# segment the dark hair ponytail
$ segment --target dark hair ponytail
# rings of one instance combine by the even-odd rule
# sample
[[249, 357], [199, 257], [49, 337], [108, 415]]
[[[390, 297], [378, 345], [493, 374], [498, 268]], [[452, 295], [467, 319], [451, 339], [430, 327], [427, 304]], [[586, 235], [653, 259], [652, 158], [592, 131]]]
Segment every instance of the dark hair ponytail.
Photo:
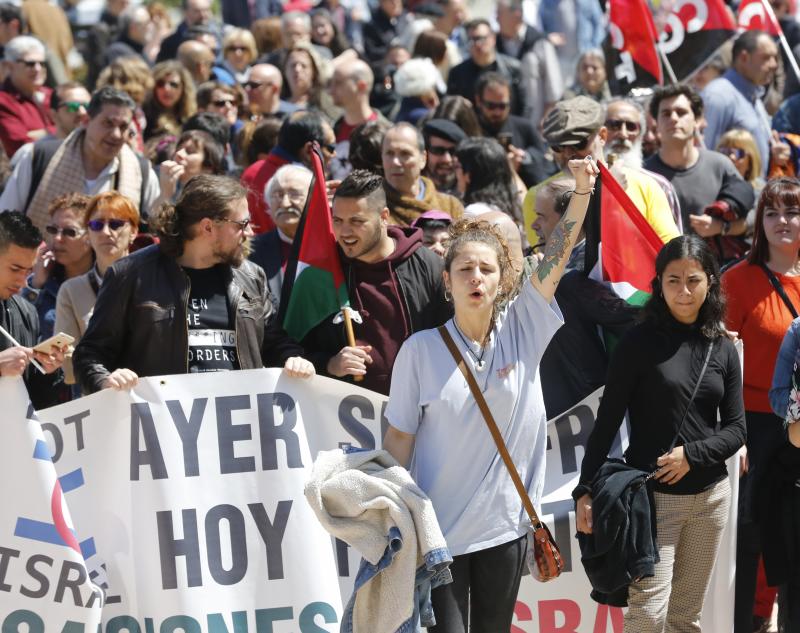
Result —
[[654, 324], [658, 327], [666, 327], [675, 321], [662, 294], [662, 279], [665, 269], [671, 262], [683, 259], [690, 259], [699, 263], [708, 278], [708, 292], [705, 300], [700, 309], [696, 325], [703, 336], [710, 339], [725, 335], [723, 322], [725, 314], [725, 301], [720, 285], [719, 265], [715, 257], [704, 240], [695, 235], [681, 235], [670, 240], [661, 250], [656, 259], [656, 275], [651, 282], [652, 292], [650, 300], [646, 303], [642, 312], [642, 320]]

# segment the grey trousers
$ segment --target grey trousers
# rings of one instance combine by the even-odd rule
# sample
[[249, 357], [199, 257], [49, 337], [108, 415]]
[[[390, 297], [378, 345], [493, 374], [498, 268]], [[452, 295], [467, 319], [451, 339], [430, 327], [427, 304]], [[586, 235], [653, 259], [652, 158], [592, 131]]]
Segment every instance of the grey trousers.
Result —
[[695, 495], [674, 495], [654, 492], [657, 527], [657, 538], [660, 561], [656, 566], [655, 575], [630, 585], [628, 602], [629, 606], [624, 622], [624, 633], [699, 633], [701, 611], [717, 554], [724, 526], [728, 518], [731, 493], [729, 482], [726, 478], [707, 490]]

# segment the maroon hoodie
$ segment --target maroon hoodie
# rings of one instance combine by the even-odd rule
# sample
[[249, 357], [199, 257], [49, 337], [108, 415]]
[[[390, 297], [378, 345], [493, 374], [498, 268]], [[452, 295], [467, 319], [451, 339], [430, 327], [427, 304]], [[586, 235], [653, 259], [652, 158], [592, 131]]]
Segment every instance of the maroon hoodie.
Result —
[[401, 345], [413, 332], [404, 292], [395, 270], [418, 249], [422, 247], [422, 230], [389, 226], [388, 234], [395, 242], [395, 251], [385, 259], [372, 263], [344, 258], [350, 267], [347, 282], [352, 302], [351, 307], [361, 315], [363, 324], [354, 324], [357, 345], [372, 345], [372, 363], [367, 365], [367, 372], [360, 386], [388, 396], [390, 386], [391, 370]]

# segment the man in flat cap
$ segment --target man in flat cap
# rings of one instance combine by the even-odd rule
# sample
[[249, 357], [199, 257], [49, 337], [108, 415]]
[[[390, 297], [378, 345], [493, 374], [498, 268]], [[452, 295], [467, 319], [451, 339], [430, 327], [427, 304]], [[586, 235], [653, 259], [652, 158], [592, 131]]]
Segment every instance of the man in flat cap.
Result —
[[467, 137], [466, 133], [454, 122], [447, 119], [431, 119], [423, 126], [423, 134], [427, 156], [427, 162], [422, 174], [432, 180], [439, 192], [455, 195], [457, 194], [457, 186], [455, 168], [455, 148], [459, 142]]
[[[592, 99], [584, 96], [578, 96], [557, 103], [543, 120], [543, 134], [553, 153], [556, 161], [562, 169], [562, 173], [552, 178], [566, 177], [568, 160], [581, 159], [590, 155], [598, 159], [603, 157], [608, 131], [605, 125], [605, 108]], [[640, 171], [621, 166], [615, 166], [613, 173], [635, 205], [658, 235], [665, 243], [680, 234], [674, 221], [668, 201], [663, 191], [655, 180]], [[533, 245], [539, 242], [532, 225], [536, 218], [535, 203], [537, 186], [529, 190], [523, 203], [523, 211], [528, 237]]]

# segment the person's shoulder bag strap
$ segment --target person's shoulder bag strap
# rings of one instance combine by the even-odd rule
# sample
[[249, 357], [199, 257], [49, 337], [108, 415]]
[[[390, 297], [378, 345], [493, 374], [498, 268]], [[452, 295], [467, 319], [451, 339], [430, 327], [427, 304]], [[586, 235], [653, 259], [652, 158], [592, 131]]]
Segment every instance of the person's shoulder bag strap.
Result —
[[785, 304], [794, 318], [798, 318], [798, 313], [784, 289], [781, 283], [770, 269], [763, 263], [760, 266], [767, 276], [770, 282]]
[[[689, 411], [696, 396], [705, 373], [709, 364], [714, 345], [714, 341], [712, 339], [708, 344], [707, 350], [701, 370], [691, 395], [675, 436], [669, 448], [666, 452], [669, 453], [674, 449], [688, 415]], [[652, 477], [654, 473], [652, 473], [648, 478]]]
[[467, 381], [469, 388], [483, 416], [499, 452], [508, 471], [525, 509], [530, 518], [533, 528], [538, 529], [543, 526], [535, 510], [522, 481], [505, 445], [504, 441], [483, 395], [473, 375], [469, 370], [454, 340], [445, 326], [439, 326], [438, 330], [459, 369]]

